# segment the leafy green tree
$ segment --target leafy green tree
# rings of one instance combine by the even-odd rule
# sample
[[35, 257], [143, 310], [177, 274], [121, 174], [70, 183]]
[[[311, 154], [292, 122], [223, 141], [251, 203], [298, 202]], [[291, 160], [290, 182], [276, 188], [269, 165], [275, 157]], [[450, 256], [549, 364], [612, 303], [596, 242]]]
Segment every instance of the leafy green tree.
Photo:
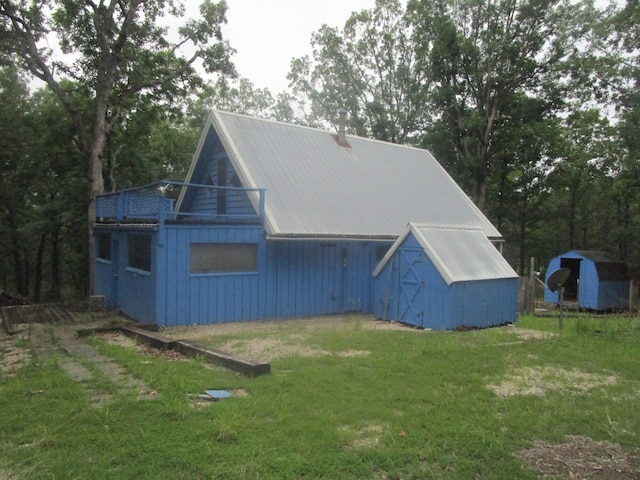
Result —
[[[95, 214], [95, 196], [104, 191], [103, 162], [108, 136], [118, 122], [122, 122], [133, 98], [157, 102], [164, 98], [167, 103], [201, 85], [201, 79], [194, 68], [199, 60], [206, 72], [222, 74], [235, 74], [229, 59], [230, 47], [221, 37], [221, 24], [225, 21], [226, 3], [206, 0], [201, 5], [198, 19], [186, 21], [177, 31], [176, 41], [171, 42], [169, 32], [162, 20], [167, 16], [180, 17], [185, 12], [180, 2], [130, 0], [110, 1], [1, 0], [0, 5], [0, 35], [3, 59], [14, 58], [20, 61], [23, 68], [45, 83], [59, 99], [73, 123], [79, 148], [86, 158], [90, 267], [92, 269], [93, 239], [91, 227]], [[44, 41], [55, 33], [64, 56], [55, 56]], [[82, 96], [91, 104], [90, 114], [86, 116], [84, 106], [76, 101]], [[63, 78], [75, 82], [64, 85]], [[73, 91], [80, 86], [80, 96]]]
[[86, 294], [86, 284], [83, 280], [86, 274], [87, 244], [83, 241], [85, 228], [83, 213], [86, 209], [84, 192], [86, 187], [85, 171], [83, 167], [82, 156], [75, 141], [75, 130], [61, 103], [53, 93], [44, 88], [31, 95], [30, 102], [29, 123], [32, 134], [29, 143], [29, 157], [22, 166], [29, 169], [30, 174], [22, 188], [28, 188], [30, 193], [29, 210], [33, 221], [31, 228], [33, 236], [29, 248], [35, 261], [33, 266], [34, 276], [32, 299], [39, 302], [43, 297], [47, 300], [61, 300], [64, 291], [71, 295]]
[[624, 3], [614, 2], [608, 8], [605, 20], [595, 24], [592, 42], [592, 77], [593, 92], [591, 100], [599, 102], [607, 117], [613, 119], [609, 137], [600, 165], [601, 177], [596, 185], [599, 192], [598, 209], [593, 212], [597, 219], [597, 240], [601, 246], [624, 260], [640, 266], [640, 252], [636, 240], [640, 234], [640, 143], [637, 130], [640, 126], [640, 95], [638, 89], [640, 81], [640, 6], [636, 0], [630, 0]]
[[265, 117], [267, 118], [272, 116], [270, 111], [275, 102], [274, 98], [268, 88], [258, 88], [249, 80], [245, 78], [240, 78], [234, 85], [224, 80], [219, 81], [214, 85], [214, 89], [208, 93], [208, 97], [211, 107], [222, 110], [254, 116]]
[[595, 186], [600, 183], [604, 174], [603, 167], [606, 162], [606, 146], [610, 142], [612, 131], [608, 119], [603, 118], [599, 110], [591, 109], [582, 111], [575, 111], [563, 120], [563, 124], [558, 126], [557, 142], [553, 168], [548, 177], [547, 183], [554, 196], [552, 215], [560, 220], [557, 231], [562, 250], [583, 249], [603, 249], [593, 229], [594, 223], [593, 213], [596, 209], [605, 207], [600, 203]]
[[[5, 289], [12, 283], [12, 290], [36, 301], [44, 299], [55, 300], [61, 298], [69, 270], [86, 274], [86, 242], [82, 241], [86, 225], [82, 219], [86, 206], [83, 193], [86, 187], [85, 172], [75, 140], [74, 129], [58, 99], [49, 91], [41, 90], [30, 96], [24, 79], [19, 79], [11, 68], [4, 68], [0, 89], [1, 143], [2, 171], [0, 190], [0, 225], [0, 249]], [[80, 282], [68, 289], [74, 293], [86, 291], [86, 278], [76, 275]], [[12, 271], [10, 284], [7, 280], [9, 267]]]
[[[313, 56], [294, 59], [288, 76], [294, 97], [297, 101], [294, 110], [300, 121], [312, 125], [331, 125], [335, 120], [338, 110], [344, 108], [349, 112], [348, 125], [351, 131], [358, 135], [403, 144], [428, 118], [427, 111], [424, 107], [424, 96], [429, 87], [429, 76], [425, 69], [421, 69], [413, 44], [410, 25], [404, 22], [402, 5], [396, 0], [377, 0], [373, 9], [352, 14], [342, 30], [324, 25], [312, 35]], [[286, 110], [280, 112], [286, 115]]]
[[575, 39], [569, 18], [575, 18], [579, 12], [579, 6], [573, 6], [562, 0], [500, 0], [493, 2], [474, 0], [453, 1], [449, 0], [411, 0], [408, 5], [411, 25], [415, 32], [416, 57], [422, 59], [420, 69], [430, 72], [433, 88], [429, 103], [433, 114], [441, 117], [456, 156], [448, 161], [460, 164], [459, 170], [470, 172], [470, 184], [464, 185], [481, 209], [486, 208], [489, 177], [494, 169], [495, 132], [514, 101], [514, 97], [523, 94], [544, 99], [547, 94], [546, 87], [563, 61], [574, 51], [570, 46]]
[[152, 182], [162, 179], [183, 180], [197, 143], [202, 125], [194, 126], [189, 114], [167, 112], [166, 108], [160, 104], [148, 102], [141, 103], [129, 111], [126, 122], [114, 125], [108, 136], [105, 151], [105, 190], [112, 191]]
[[521, 93], [511, 97], [510, 102], [498, 120], [494, 134], [494, 149], [489, 153], [493, 168], [487, 180], [487, 195], [491, 200], [487, 205], [485, 211], [505, 237], [506, 241], [510, 248], [508, 257], [522, 274], [526, 274], [529, 265], [528, 258], [535, 253], [537, 234], [543, 221], [545, 200], [548, 192], [545, 184], [557, 125], [554, 116], [549, 115], [546, 101]]
[[26, 82], [11, 65], [0, 69], [0, 243], [2, 282], [4, 289], [11, 286], [21, 295], [28, 295], [30, 287], [28, 266], [30, 257], [25, 248], [27, 233], [22, 226], [28, 215], [28, 206], [27, 191], [24, 187], [24, 179], [29, 170], [23, 166], [29, 157], [28, 143], [32, 133], [29, 127], [28, 117], [29, 111], [28, 91]]

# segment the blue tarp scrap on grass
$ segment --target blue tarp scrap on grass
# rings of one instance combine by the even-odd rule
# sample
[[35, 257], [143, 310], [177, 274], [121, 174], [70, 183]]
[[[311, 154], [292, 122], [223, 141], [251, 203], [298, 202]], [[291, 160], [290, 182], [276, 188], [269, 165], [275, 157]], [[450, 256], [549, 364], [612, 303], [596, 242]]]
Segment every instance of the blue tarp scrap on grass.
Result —
[[205, 390], [205, 393], [213, 398], [217, 400], [219, 399], [233, 397], [235, 396], [232, 393], [225, 390]]

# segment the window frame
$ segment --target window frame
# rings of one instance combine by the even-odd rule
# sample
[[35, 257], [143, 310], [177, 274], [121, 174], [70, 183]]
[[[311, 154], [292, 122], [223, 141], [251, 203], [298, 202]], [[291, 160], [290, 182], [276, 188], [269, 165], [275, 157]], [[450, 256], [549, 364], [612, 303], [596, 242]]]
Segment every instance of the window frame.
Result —
[[[141, 272], [150, 273], [152, 269], [152, 235], [148, 234], [130, 234], [128, 237], [128, 249], [127, 268], [133, 270]], [[144, 246], [140, 243], [144, 241]]]
[[[112, 246], [112, 232], [98, 232], [96, 235], [96, 259], [105, 262], [110, 263], [113, 257]], [[108, 251], [107, 255], [104, 254]]]
[[[245, 274], [256, 274], [258, 271], [258, 243], [207, 242], [192, 242], [189, 246], [189, 275], [222, 275]], [[231, 258], [230, 255], [236, 255]]]

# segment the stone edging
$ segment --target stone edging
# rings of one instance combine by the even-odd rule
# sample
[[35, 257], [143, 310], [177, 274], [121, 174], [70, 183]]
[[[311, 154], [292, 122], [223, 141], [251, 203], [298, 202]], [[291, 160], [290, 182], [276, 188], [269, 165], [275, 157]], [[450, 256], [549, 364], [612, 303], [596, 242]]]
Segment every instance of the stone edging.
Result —
[[151, 330], [158, 327], [153, 324], [135, 327], [122, 325], [110, 327], [103, 327], [77, 330], [78, 336], [82, 337], [98, 333], [103, 333], [115, 331], [120, 331], [125, 335], [135, 339], [136, 343], [163, 350], [173, 350], [188, 357], [199, 357], [210, 363], [219, 365], [248, 377], [255, 377], [270, 373], [270, 364], [268, 363], [242, 359], [225, 352], [203, 346], [189, 340], [171, 340]]

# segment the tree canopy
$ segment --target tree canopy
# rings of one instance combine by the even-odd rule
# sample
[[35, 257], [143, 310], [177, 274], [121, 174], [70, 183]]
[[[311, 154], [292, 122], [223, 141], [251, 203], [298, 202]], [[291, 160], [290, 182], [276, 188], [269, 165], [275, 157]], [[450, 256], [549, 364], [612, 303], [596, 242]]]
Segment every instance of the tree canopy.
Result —
[[[13, 61], [45, 83], [60, 101], [73, 124], [78, 148], [86, 158], [89, 241], [89, 265], [92, 265], [93, 237], [91, 229], [95, 210], [95, 196], [104, 192], [103, 162], [109, 136], [118, 125], [123, 130], [136, 110], [145, 109], [148, 102], [163, 103], [168, 107], [203, 83], [195, 69], [196, 61], [200, 62], [206, 72], [229, 76], [235, 73], [229, 58], [231, 47], [222, 39], [221, 24], [225, 21], [226, 3], [205, 0], [200, 7], [198, 20], [186, 20], [176, 31], [172, 42], [166, 17], [181, 17], [185, 12], [181, 2], [169, 0], [113, 0], [107, 1], [1, 0], [0, 5], [0, 36], [3, 63]], [[59, 44], [60, 54], [49, 47], [49, 39]]]
[[524, 273], [529, 255], [545, 259], [571, 248], [607, 250], [630, 262], [640, 262], [640, 251], [629, 246], [639, 228], [637, 186], [638, 172], [638, 12], [637, 1], [597, 8], [591, 1], [539, 0], [409, 0], [404, 10], [396, 0], [377, 0], [373, 8], [353, 15], [341, 29], [324, 25], [312, 36], [313, 56], [293, 59], [289, 76], [299, 122], [327, 126], [335, 121], [337, 109], [344, 106], [351, 113], [350, 133], [428, 148], [505, 235], [507, 258]]

